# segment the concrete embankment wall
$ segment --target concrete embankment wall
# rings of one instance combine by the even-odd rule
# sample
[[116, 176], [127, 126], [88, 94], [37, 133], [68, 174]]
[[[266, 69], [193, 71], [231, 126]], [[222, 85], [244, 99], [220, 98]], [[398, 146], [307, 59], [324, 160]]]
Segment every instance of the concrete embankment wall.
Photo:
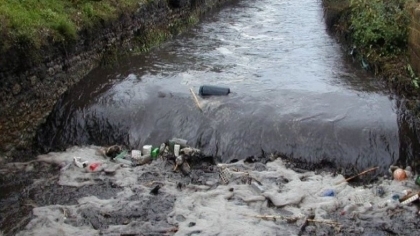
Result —
[[[70, 87], [82, 79], [92, 69], [100, 64], [108, 54], [133, 48], [136, 44], [145, 42], [142, 38], [155, 34], [171, 35], [174, 26], [179, 27], [193, 17], [197, 17], [210, 10], [233, 0], [151, 0], [130, 12], [123, 13], [115, 22], [104, 22], [89, 29], [85, 29], [78, 32], [78, 41], [66, 44], [52, 43], [39, 49], [35, 49], [30, 46], [24, 47], [20, 45], [13, 47], [0, 57], [0, 156], [17, 155], [23, 151], [30, 150], [36, 130], [45, 120], [59, 97]], [[148, 45], [139, 45], [143, 47]]]

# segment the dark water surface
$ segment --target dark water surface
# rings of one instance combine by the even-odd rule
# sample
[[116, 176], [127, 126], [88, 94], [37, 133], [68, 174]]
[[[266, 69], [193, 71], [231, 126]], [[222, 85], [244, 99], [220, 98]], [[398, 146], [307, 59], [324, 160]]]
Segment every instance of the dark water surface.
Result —
[[[401, 139], [400, 126], [407, 121], [399, 116], [398, 104], [385, 93], [385, 89], [366, 73], [355, 66], [333, 38], [327, 33], [320, 2], [316, 0], [292, 1], [265, 0], [261, 1], [241, 1], [208, 18], [191, 30], [145, 55], [133, 57], [126, 61], [121, 61], [118, 68], [109, 69], [99, 68], [94, 70], [79, 84], [73, 88], [60, 101], [44, 127], [39, 131], [38, 142], [45, 152], [73, 145], [94, 144], [98, 145], [125, 144], [132, 148], [139, 148], [145, 144], [158, 145], [172, 137], [179, 137], [189, 140], [190, 144], [201, 148], [206, 154], [217, 156], [222, 162], [264, 153], [279, 152], [289, 156], [312, 162], [329, 161], [343, 167], [354, 167], [358, 170], [372, 166], [379, 166], [384, 170], [406, 153], [401, 153]], [[232, 92], [229, 96], [201, 98], [203, 113], [199, 111], [192, 98], [189, 87], [196, 91], [203, 84], [229, 86]]]

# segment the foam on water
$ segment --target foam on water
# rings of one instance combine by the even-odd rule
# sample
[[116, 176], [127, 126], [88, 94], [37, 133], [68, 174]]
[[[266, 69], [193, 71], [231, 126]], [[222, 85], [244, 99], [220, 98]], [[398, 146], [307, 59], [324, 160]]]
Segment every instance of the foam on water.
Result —
[[[277, 159], [266, 164], [259, 163], [247, 164], [242, 161], [231, 164], [220, 164], [216, 167], [207, 164], [192, 166], [193, 170], [189, 176], [173, 171], [173, 163], [159, 158], [148, 165], [133, 167], [121, 167], [116, 170], [114, 175], [108, 175], [103, 172], [90, 172], [72, 165], [60, 171], [58, 183], [63, 186], [73, 186], [94, 185], [104, 181], [109, 181], [122, 189], [115, 197], [104, 199], [94, 196], [80, 197], [75, 205], [50, 205], [33, 208], [33, 218], [19, 235], [110, 235], [131, 234], [160, 235], [164, 234], [187, 235], [199, 234], [206, 235], [280, 235], [295, 235], [299, 233], [306, 217], [311, 216], [316, 220], [334, 220], [346, 227], [351, 227], [348, 222], [354, 222], [354, 217], [368, 220], [374, 217], [379, 221], [390, 222], [390, 213], [398, 209], [406, 217], [412, 217], [417, 210], [415, 206], [404, 206], [390, 202], [391, 196], [406, 189], [419, 190], [411, 181], [401, 182], [382, 180], [374, 185], [384, 187], [385, 196], [381, 197], [375, 195], [371, 188], [353, 187], [346, 182], [338, 184], [344, 180], [343, 176], [324, 172], [316, 173], [311, 171], [300, 173], [286, 167], [284, 160]], [[98, 152], [99, 147], [75, 147], [63, 152], [38, 156], [39, 161], [63, 165], [72, 162], [75, 155], [85, 160], [99, 162], [106, 168], [117, 164], [108, 160]], [[219, 181], [220, 169], [227, 169], [230, 173], [226, 186]], [[331, 225], [308, 225], [308, 230], [318, 229]], [[334, 192], [334, 197], [323, 196], [328, 189]], [[264, 216], [277, 216], [277, 221], [264, 219]], [[161, 186], [158, 194], [152, 194], [151, 189]]]

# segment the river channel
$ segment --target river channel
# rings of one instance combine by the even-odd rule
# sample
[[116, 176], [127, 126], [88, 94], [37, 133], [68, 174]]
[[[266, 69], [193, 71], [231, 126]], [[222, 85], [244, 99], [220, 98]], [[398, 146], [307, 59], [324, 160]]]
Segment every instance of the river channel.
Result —
[[[157, 145], [174, 136], [189, 140], [190, 144], [203, 150], [206, 154], [218, 157], [220, 161], [227, 162], [233, 159], [243, 159], [249, 156], [275, 152], [310, 162], [326, 161], [345, 167], [350, 166], [359, 169], [378, 165], [384, 169], [396, 162], [401, 155], [398, 110], [398, 104], [379, 83], [355, 64], [333, 37], [328, 34], [323, 18], [323, 11], [319, 1], [307, 0], [303, 2], [266, 0], [262, 1], [240, 1], [207, 18], [196, 27], [146, 54], [121, 61], [116, 69], [97, 68], [62, 98], [38, 136], [38, 142], [45, 152], [75, 145], [95, 144], [100, 145], [124, 144], [136, 150], [145, 144]], [[190, 88], [197, 93], [200, 85], [215, 85], [229, 87], [232, 92], [229, 96], [201, 98], [203, 113], [197, 108], [191, 95]]]
[[[403, 101], [390, 93], [385, 86], [353, 61], [348, 52], [327, 30], [320, 1], [316, 0], [263, 0], [259, 1], [243, 0], [227, 6], [215, 13], [207, 15], [198, 25], [147, 53], [119, 61], [117, 66], [110, 68], [96, 68], [79, 83], [69, 90], [57, 103], [52, 113], [37, 134], [37, 149], [42, 152], [59, 151], [74, 146], [96, 145], [101, 146], [120, 144], [132, 149], [139, 149], [146, 144], [158, 145], [173, 137], [187, 139], [189, 145], [201, 149], [204, 154], [215, 157], [218, 162], [227, 162], [273, 153], [315, 164], [324, 164], [357, 172], [373, 166], [379, 166], [378, 174], [386, 173], [389, 166], [396, 163], [418, 168], [415, 156], [419, 149], [414, 125]], [[231, 92], [228, 96], [199, 97], [202, 111], [197, 107], [189, 89], [197, 93], [200, 85], [216, 85], [230, 88]], [[2, 212], [7, 212], [6, 204], [15, 205], [19, 200], [4, 192]], [[61, 199], [50, 202], [38, 193], [38, 201], [44, 205], [67, 202]], [[8, 228], [4, 225], [10, 221], [10, 215], [2, 218], [2, 229]], [[116, 190], [100, 192], [107, 196], [115, 194]], [[11, 214], [17, 217], [22, 217], [18, 210], [14, 210]]]

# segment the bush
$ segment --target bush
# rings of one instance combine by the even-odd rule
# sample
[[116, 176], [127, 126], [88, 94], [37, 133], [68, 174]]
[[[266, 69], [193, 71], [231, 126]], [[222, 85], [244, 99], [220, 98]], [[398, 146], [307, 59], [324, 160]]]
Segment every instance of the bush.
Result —
[[400, 53], [407, 45], [408, 33], [408, 25], [410, 20], [408, 12], [404, 8], [405, 4], [410, 0], [351, 0], [350, 4], [351, 12], [351, 23], [352, 39], [357, 46], [366, 50], [369, 58], [369, 54], [374, 53], [383, 56]]

